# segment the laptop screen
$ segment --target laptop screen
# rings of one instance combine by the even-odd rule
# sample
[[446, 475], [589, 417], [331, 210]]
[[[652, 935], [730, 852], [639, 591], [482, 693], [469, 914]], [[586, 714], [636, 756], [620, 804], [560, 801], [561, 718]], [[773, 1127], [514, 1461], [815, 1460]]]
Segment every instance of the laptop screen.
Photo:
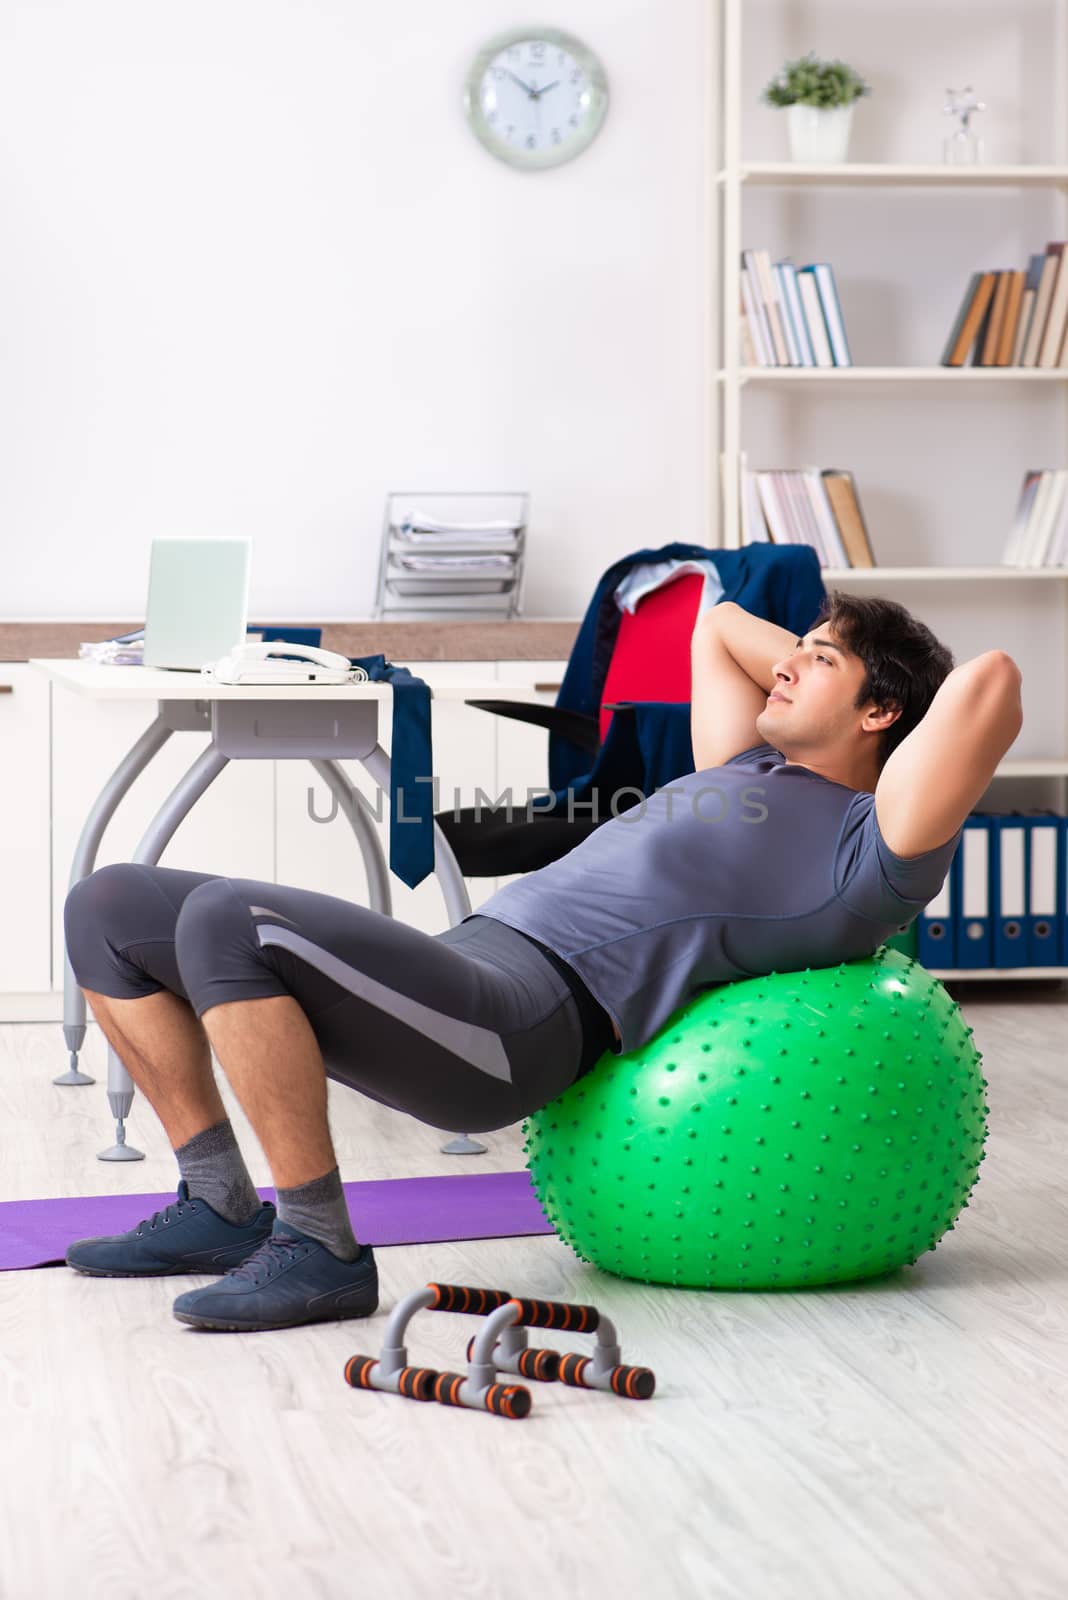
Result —
[[251, 539], [214, 539], [157, 539], [152, 542], [144, 641], [144, 662], [146, 666], [198, 671], [245, 641], [251, 559]]

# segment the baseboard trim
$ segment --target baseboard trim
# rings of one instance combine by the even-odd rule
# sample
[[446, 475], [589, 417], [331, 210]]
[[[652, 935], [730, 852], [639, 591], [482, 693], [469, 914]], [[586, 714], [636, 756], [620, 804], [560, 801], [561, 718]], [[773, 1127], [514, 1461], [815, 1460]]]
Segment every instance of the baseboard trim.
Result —
[[0, 1023], [62, 1022], [63, 998], [62, 992], [54, 991], [46, 993], [0, 993]]

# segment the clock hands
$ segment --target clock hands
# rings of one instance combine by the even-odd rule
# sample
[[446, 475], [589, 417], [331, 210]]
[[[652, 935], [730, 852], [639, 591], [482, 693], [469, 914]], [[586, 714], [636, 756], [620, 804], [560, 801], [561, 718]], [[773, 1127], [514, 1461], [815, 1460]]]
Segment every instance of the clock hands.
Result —
[[539, 89], [521, 80], [514, 72], [506, 68], [505, 72], [531, 99], [537, 101], [549, 90], [558, 86], [560, 80], [555, 80]]
[[517, 75], [509, 69], [505, 68], [506, 73], [518, 86], [522, 88], [529, 98], [534, 99], [538, 98], [538, 92], [530, 85], [519, 79]]

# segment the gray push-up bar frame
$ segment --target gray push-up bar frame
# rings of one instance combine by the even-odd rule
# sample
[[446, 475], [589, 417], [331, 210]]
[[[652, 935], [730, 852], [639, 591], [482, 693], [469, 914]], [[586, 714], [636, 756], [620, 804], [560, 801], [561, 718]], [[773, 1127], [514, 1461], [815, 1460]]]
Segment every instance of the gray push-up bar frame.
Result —
[[[525, 1418], [532, 1408], [532, 1393], [522, 1385], [499, 1382], [498, 1372], [518, 1374], [542, 1382], [560, 1381], [569, 1386], [608, 1391], [625, 1398], [649, 1399], [655, 1390], [655, 1374], [648, 1368], [623, 1365], [614, 1325], [596, 1307], [520, 1298], [501, 1290], [432, 1283], [407, 1295], [391, 1313], [379, 1358], [353, 1354], [343, 1372], [349, 1385], [399, 1395], [406, 1398], [486, 1411], [513, 1419]], [[410, 1319], [422, 1309], [471, 1314], [488, 1318], [484, 1328], [467, 1344], [467, 1375], [410, 1366], [404, 1339]], [[551, 1328], [597, 1335], [592, 1357], [527, 1346], [527, 1327]]]

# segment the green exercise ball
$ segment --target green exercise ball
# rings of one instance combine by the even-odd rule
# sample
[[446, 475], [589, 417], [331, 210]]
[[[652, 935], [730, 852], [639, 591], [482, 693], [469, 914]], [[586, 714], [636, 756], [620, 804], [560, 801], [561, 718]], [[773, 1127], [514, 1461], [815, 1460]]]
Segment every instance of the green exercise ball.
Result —
[[872, 957], [828, 968], [739, 980], [706, 991], [678, 1011], [654, 1039], [623, 1057], [608, 1053], [576, 1084], [529, 1119], [524, 1128], [532, 1181], [547, 1218], [581, 1258], [608, 1272], [648, 1282], [729, 1289], [775, 1289], [863, 1279], [912, 1263], [952, 1228], [977, 1179], [986, 1128], [982, 1061], [955, 1000], [916, 961], [883, 946]]

